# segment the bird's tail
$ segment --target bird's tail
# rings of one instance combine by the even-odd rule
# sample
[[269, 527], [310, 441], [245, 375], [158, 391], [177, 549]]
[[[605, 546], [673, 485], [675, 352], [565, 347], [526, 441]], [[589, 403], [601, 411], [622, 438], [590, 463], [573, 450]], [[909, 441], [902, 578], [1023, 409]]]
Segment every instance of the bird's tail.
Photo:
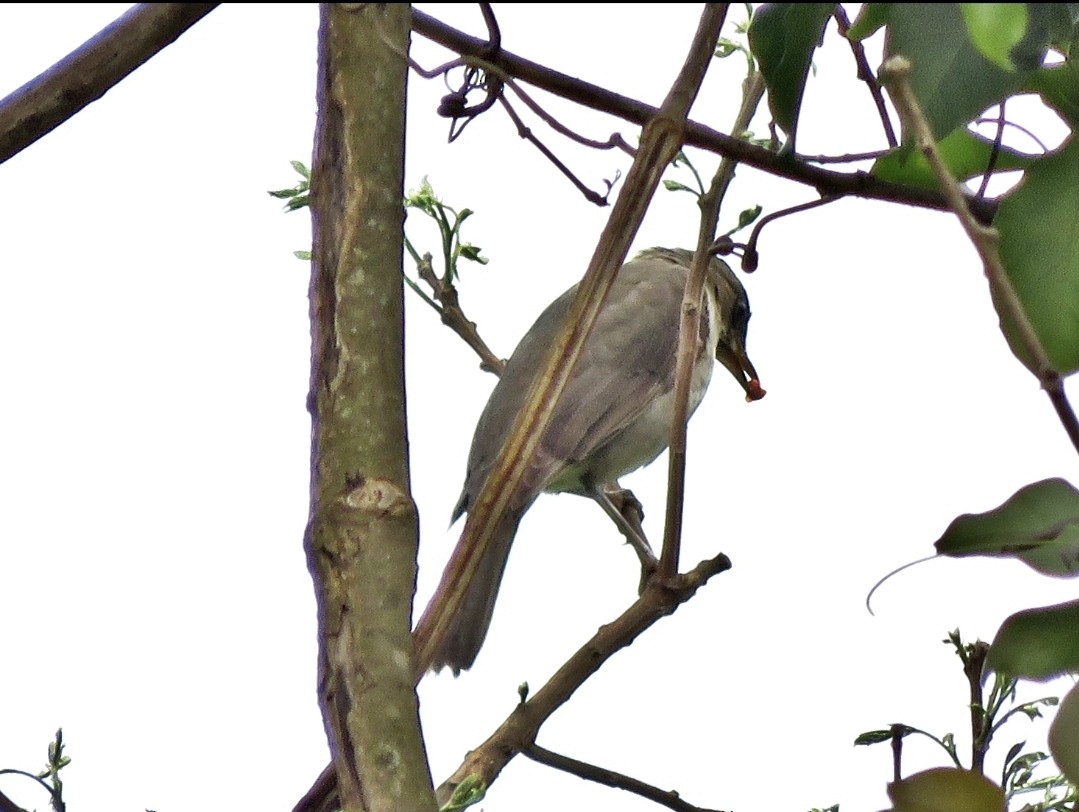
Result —
[[[461, 605], [431, 660], [431, 668], [437, 671], [449, 666], [456, 675], [472, 666], [481, 648], [490, 625], [497, 596], [508, 559], [509, 553], [522, 513], [517, 511], [508, 511], [501, 519], [486, 553], [471, 577]], [[471, 528], [467, 522], [462, 535], [462, 542]]]

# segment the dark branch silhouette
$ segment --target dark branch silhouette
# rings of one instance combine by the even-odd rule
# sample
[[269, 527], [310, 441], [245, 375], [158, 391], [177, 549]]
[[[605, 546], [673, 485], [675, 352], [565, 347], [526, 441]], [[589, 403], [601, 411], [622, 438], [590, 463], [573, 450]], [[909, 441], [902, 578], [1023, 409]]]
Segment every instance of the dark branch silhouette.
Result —
[[62, 60], [0, 101], [0, 164], [51, 131], [104, 94], [133, 71], [170, 44], [219, 4], [213, 3], [166, 3], [162, 4], [142, 4], [131, 9]]

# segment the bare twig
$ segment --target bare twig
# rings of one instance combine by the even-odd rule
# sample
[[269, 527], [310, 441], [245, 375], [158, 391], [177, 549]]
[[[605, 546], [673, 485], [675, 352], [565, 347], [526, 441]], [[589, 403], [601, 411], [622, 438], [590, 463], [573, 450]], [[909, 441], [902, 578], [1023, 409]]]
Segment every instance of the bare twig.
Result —
[[720, 812], [691, 804], [679, 797], [678, 793], [673, 791], [665, 791], [627, 775], [556, 753], [532, 743], [522, 750], [522, 754], [538, 763], [557, 769], [583, 779], [633, 793], [676, 812]]
[[881, 68], [881, 80], [888, 85], [897, 108], [912, 127], [918, 147], [926, 157], [938, 180], [950, 207], [955, 213], [982, 261], [985, 274], [1000, 306], [1014, 324], [1019, 341], [1030, 359], [1032, 371], [1046, 391], [1063, 426], [1075, 448], [1079, 452], [1079, 422], [1064, 390], [1061, 376], [1052, 366], [1002, 264], [998, 250], [999, 236], [995, 229], [982, 225], [972, 214], [961, 186], [951, 175], [939, 153], [932, 133], [909, 84], [910, 62], [901, 56], [893, 56]]
[[636, 154], [636, 149], [627, 143], [620, 133], [616, 132], [612, 133], [606, 141], [599, 141], [587, 138], [575, 132], [560, 122], [535, 101], [514, 79], [507, 74], [502, 78], [506, 85], [512, 89], [531, 110], [554, 130], [576, 142], [593, 149], [604, 150], [618, 148], [631, 157]]
[[872, 97], [880, 118], [889, 147], [894, 148], [899, 144], [894, 131], [880, 85], [870, 66], [862, 42], [850, 40], [848, 35], [851, 24], [848, 15], [841, 4], [836, 4], [833, 16], [836, 21], [839, 34], [848, 41], [857, 66], [857, 77], [866, 84]]
[[422, 256], [417, 263], [418, 274], [431, 288], [437, 300], [435, 308], [440, 314], [442, 322], [460, 336], [465, 342], [481, 358], [481, 369], [500, 375], [506, 363], [493, 352], [479, 334], [476, 324], [467, 318], [460, 306], [457, 290], [453, 284], [437, 276], [433, 269], [429, 253]]
[[758, 268], [759, 255], [757, 244], [764, 227], [777, 219], [834, 202], [837, 198], [833, 196], [825, 196], [818, 199], [773, 212], [763, 217], [755, 224], [747, 241], [742, 247], [742, 270], [749, 274], [753, 272]]
[[[544, 144], [532, 132], [524, 123], [513, 108], [510, 102], [502, 95], [499, 100], [516, 127], [519, 137], [528, 141], [542, 153], [575, 187], [589, 202], [602, 207], [608, 205], [607, 195], [602, 195], [590, 189]], [[606, 194], [609, 194], [612, 188], [609, 184]]]
[[805, 162], [817, 164], [851, 163], [869, 160], [875, 160], [887, 154], [891, 150], [886, 149], [882, 150], [876, 150], [859, 153], [851, 153], [833, 156], [827, 155], [810, 155], [798, 154], [798, 159]]
[[[688, 277], [682, 305], [675, 382], [675, 395], [668, 463], [668, 482], [664, 536], [658, 575], [662, 578], [672, 577], [677, 571], [680, 545], [687, 446], [686, 439], [688, 415], [688, 402], [695, 355], [700, 310], [707, 268], [712, 259], [710, 249], [715, 237], [720, 207], [734, 175], [736, 161], [725, 157], [718, 167], [709, 189], [700, 197], [701, 219], [696, 250]], [[742, 103], [732, 128], [735, 133], [747, 130], [766, 87], [759, 71], [754, 71], [744, 82]]]
[[215, 3], [152, 3], [135, 6], [59, 62], [0, 101], [0, 164], [51, 131], [104, 94], [128, 75], [170, 44], [219, 4]]
[[[762, 148], [736, 137], [722, 133], [697, 122], [687, 121], [685, 127], [685, 144], [725, 156], [774, 175], [812, 186], [822, 194], [847, 195], [886, 200], [937, 210], [949, 210], [949, 204], [940, 192], [878, 179], [864, 172], [843, 173], [830, 170]], [[537, 87], [595, 110], [616, 116], [642, 126], [658, 114], [655, 107], [546, 67], [502, 49], [494, 61], [510, 75]], [[423, 36], [461, 54], [482, 56], [487, 43], [451, 27], [417, 9], [412, 10], [413, 30]], [[968, 204], [979, 220], [990, 223], [995, 209], [995, 203], [969, 196]]]
[[1001, 101], [998, 107], [997, 128], [993, 141], [990, 155], [977, 193], [977, 197], [984, 197], [994, 170], [998, 161], [1003, 138], [1003, 134], [1006, 123], [1006, 117], [1005, 113], [1006, 101]]

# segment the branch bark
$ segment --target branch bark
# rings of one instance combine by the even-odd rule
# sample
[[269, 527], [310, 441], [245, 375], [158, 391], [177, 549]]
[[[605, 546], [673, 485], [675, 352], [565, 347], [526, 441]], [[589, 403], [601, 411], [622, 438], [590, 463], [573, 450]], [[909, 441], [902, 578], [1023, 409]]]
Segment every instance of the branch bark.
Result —
[[[795, 156], [781, 155], [690, 120], [685, 125], [685, 144], [712, 152], [777, 176], [811, 186], [821, 194], [839, 196], [849, 195], [895, 202], [942, 211], [951, 209], [941, 192], [879, 180], [863, 171], [837, 172], [814, 165]], [[482, 57], [514, 77], [559, 96], [641, 126], [659, 115], [658, 109], [642, 102], [559, 72], [504, 50], [492, 54], [488, 43], [451, 27], [415, 8], [412, 13], [413, 30], [430, 40], [463, 55]], [[966, 195], [968, 205], [981, 222], [990, 222], [995, 209], [994, 202]]]
[[155, 3], [138, 5], [116, 20], [62, 60], [0, 101], [0, 164], [10, 158], [104, 95], [111, 88], [175, 40], [219, 4], [215, 3]]
[[318, 110], [311, 201], [315, 249], [311, 284], [312, 370], [309, 406], [313, 419], [311, 512], [304, 544], [319, 603], [319, 699], [334, 759], [342, 809], [381, 812], [436, 809], [420, 729], [410, 626], [418, 544], [418, 516], [410, 494], [403, 366], [403, 177], [406, 65], [400, 54], [407, 50], [409, 30], [408, 6], [323, 4], [319, 35]]

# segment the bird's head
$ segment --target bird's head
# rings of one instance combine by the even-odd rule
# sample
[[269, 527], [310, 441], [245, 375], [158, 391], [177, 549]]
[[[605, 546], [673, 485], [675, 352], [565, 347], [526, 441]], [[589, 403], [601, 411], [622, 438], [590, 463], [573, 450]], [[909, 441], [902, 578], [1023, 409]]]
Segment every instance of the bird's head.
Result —
[[716, 345], [716, 358], [731, 374], [745, 391], [747, 401], [760, 400], [767, 392], [761, 387], [757, 373], [745, 350], [748, 323], [751, 315], [748, 298], [742, 285], [727, 263], [717, 257], [713, 257], [709, 265], [706, 284], [712, 288], [718, 307], [718, 339]]

